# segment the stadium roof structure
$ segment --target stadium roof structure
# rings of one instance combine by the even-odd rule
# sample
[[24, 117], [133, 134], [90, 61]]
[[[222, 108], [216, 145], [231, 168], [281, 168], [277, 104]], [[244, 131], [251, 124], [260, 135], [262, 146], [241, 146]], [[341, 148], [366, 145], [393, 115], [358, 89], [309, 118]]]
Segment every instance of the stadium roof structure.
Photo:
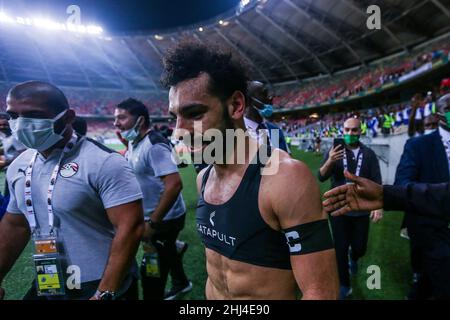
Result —
[[[0, 82], [12, 83], [31, 79], [46, 80], [62, 86], [85, 87], [99, 89], [135, 90], [160, 92], [159, 77], [161, 73], [164, 52], [183, 38], [188, 38], [207, 43], [220, 43], [240, 55], [251, 66], [253, 78], [271, 84], [292, 81], [332, 74], [338, 71], [367, 64], [374, 60], [399, 52], [407, 52], [414, 46], [450, 31], [450, 0], [338, 0], [242, 0], [240, 6], [203, 23], [171, 30], [145, 31], [131, 34], [96, 37], [69, 35], [61, 32], [37, 33], [22, 26], [13, 29], [0, 23]], [[369, 15], [366, 11], [371, 4], [381, 8], [381, 30], [369, 30], [366, 25]]]
[[[193, 38], [201, 42], [220, 43], [230, 48], [246, 60], [252, 69], [254, 78], [269, 83], [303, 79], [323, 75], [331, 74], [337, 71], [360, 65], [364, 65], [374, 60], [402, 51], [409, 51], [411, 47], [450, 31], [450, 0], [372, 0], [366, 1], [344, 0], [335, 1], [329, 0], [256, 0], [248, 2], [247, 7], [241, 14], [234, 14], [227, 18], [218, 19], [181, 30], [157, 33], [147, 40], [155, 53], [160, 57], [162, 53], [181, 38]], [[370, 5], [378, 5], [381, 10], [381, 30], [369, 30], [366, 25], [369, 15], [366, 11]]]

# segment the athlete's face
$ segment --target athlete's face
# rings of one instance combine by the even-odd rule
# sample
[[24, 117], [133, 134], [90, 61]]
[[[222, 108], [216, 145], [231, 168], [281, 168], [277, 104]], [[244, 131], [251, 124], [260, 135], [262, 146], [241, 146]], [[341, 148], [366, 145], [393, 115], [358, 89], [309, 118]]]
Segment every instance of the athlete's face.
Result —
[[114, 126], [118, 128], [119, 130], [123, 131], [128, 130], [135, 126], [136, 122], [136, 117], [130, 114], [127, 110], [119, 108], [116, 108], [114, 112]]
[[[194, 141], [202, 139], [208, 129], [217, 129], [224, 133], [226, 129], [231, 129], [244, 128], [243, 115], [245, 108], [245, 99], [242, 93], [237, 91], [225, 101], [221, 101], [218, 97], [210, 93], [208, 86], [210, 80], [209, 75], [202, 73], [198, 77], [181, 82], [170, 88], [169, 95], [169, 113], [176, 118], [176, 127], [174, 133], [175, 138], [184, 141], [191, 153], [199, 152], [205, 148], [209, 142], [204, 142], [195, 144]], [[194, 148], [194, 144], [203, 146], [198, 150]], [[190, 136], [188, 140], [186, 136]]]

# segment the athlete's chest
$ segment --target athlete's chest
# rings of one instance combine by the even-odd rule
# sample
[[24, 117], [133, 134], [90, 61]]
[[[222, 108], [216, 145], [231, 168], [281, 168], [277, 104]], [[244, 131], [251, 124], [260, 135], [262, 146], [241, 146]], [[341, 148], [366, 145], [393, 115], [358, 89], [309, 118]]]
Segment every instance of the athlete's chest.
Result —
[[233, 197], [237, 190], [241, 181], [240, 176], [235, 178], [228, 179], [225, 181], [212, 181], [207, 183], [205, 187], [204, 194], [205, 201], [212, 204], [216, 205], [220, 205], [225, 203]]

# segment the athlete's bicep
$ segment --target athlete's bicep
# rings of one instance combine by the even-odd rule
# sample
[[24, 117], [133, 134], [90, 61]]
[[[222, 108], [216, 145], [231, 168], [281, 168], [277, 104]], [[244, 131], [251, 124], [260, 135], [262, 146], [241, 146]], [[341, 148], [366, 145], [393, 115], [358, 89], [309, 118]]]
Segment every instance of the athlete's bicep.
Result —
[[302, 255], [291, 255], [291, 263], [294, 275], [298, 285], [302, 293], [302, 299], [313, 300], [337, 299], [339, 294], [339, 283], [338, 279], [335, 253], [334, 249], [330, 249]]
[[291, 262], [295, 278], [303, 294], [303, 299], [335, 299], [338, 294], [338, 281], [335, 252], [327, 217], [322, 208], [319, 185], [311, 172], [302, 162], [294, 160], [288, 160], [286, 164], [280, 165], [280, 171], [273, 187], [274, 192], [271, 197], [272, 207], [282, 231], [285, 235], [291, 256]]

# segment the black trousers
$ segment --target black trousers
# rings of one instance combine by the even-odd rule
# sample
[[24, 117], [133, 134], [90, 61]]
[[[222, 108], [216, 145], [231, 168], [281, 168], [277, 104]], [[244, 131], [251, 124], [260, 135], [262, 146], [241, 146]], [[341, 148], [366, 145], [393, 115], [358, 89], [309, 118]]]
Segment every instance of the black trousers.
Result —
[[164, 299], [165, 289], [169, 271], [172, 277], [172, 282], [173, 286], [185, 287], [189, 282], [185, 274], [182, 262], [182, 256], [177, 253], [176, 240], [185, 223], [185, 214], [181, 217], [163, 222], [151, 240], [157, 251], [159, 260], [159, 277], [152, 277], [146, 275], [143, 268], [141, 266], [141, 277], [143, 292], [143, 296], [144, 300], [160, 300]]
[[[36, 282], [34, 281], [31, 288], [25, 295], [22, 300], [89, 300], [96, 292], [100, 283], [100, 279], [95, 281], [93, 281], [82, 283], [80, 289], [74, 289], [70, 290], [66, 288], [66, 294], [63, 296], [56, 296], [52, 297], [42, 296], [38, 296], [36, 288]], [[130, 286], [125, 293], [117, 297], [116, 296], [116, 300], [139, 300], [138, 283], [137, 279], [133, 279]]]
[[425, 300], [430, 298], [439, 299], [450, 299], [450, 255], [444, 251], [446, 249], [436, 250], [436, 242], [441, 240], [435, 234], [435, 228], [420, 223], [415, 217], [411, 215], [406, 220], [406, 224], [410, 238], [411, 254], [411, 261], [413, 270], [418, 276], [418, 280], [413, 286], [409, 295], [411, 299]]
[[351, 247], [352, 254], [351, 259], [356, 261], [366, 253], [367, 247], [369, 228], [370, 220], [369, 215], [366, 215], [357, 217], [342, 215], [344, 216], [330, 217], [330, 218], [335, 246], [340, 282], [341, 286], [350, 286], [349, 264], [348, 257], [349, 247]]

